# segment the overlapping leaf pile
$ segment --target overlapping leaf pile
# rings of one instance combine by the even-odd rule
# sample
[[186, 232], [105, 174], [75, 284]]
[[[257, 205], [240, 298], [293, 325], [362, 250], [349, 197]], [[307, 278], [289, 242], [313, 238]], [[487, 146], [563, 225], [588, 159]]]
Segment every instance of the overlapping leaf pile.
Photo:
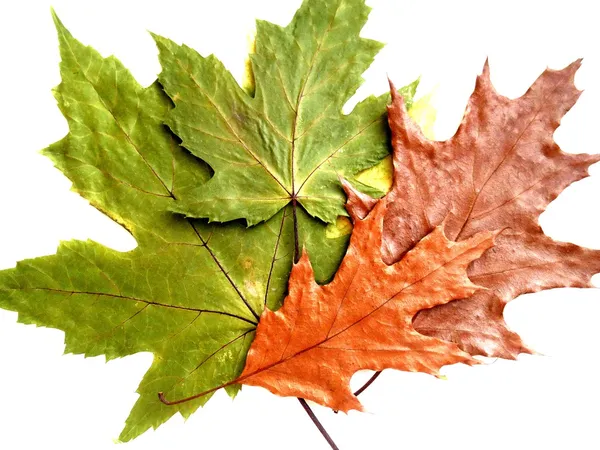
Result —
[[[554, 241], [544, 235], [537, 221], [541, 212], [566, 186], [583, 177], [599, 156], [564, 154], [551, 136], [579, 95], [572, 81], [578, 62], [561, 71], [545, 71], [523, 97], [512, 101], [493, 91], [487, 65], [478, 81], [460, 129], [448, 142], [430, 142], [407, 114], [417, 83], [398, 90], [392, 86], [388, 133], [387, 95], [367, 98], [345, 116], [341, 108], [355, 92], [381, 44], [358, 36], [369, 12], [363, 0], [306, 0], [286, 28], [259, 21], [248, 89], [242, 89], [215, 56], [203, 57], [188, 47], [154, 35], [163, 69], [156, 83], [143, 89], [115, 57], [106, 58], [75, 40], [58, 19], [62, 81], [54, 93], [70, 128], [67, 137], [43, 151], [73, 183], [73, 189], [132, 233], [139, 246], [123, 254], [90, 241], [63, 242], [55, 255], [19, 262], [15, 269], [0, 272], [0, 307], [19, 312], [19, 322], [64, 329], [67, 352], [116, 358], [139, 352], [153, 352], [154, 362], [137, 389], [140, 395], [119, 438], [126, 442], [179, 412], [187, 417], [221, 387], [234, 396], [242, 384], [263, 386], [278, 394], [304, 397], [338, 410], [362, 409], [347, 384], [356, 370], [391, 368], [437, 374], [441, 366], [458, 362], [473, 363], [475, 354], [512, 358], [528, 349], [502, 321], [503, 305], [520, 294], [562, 286], [587, 287], [600, 266], [600, 252]], [[393, 187], [379, 202], [368, 195], [382, 195], [364, 172], [387, 156], [393, 147]]]
[[[521, 352], [529, 352], [518, 335], [506, 328], [502, 314], [505, 304], [520, 294], [564, 286], [591, 287], [591, 276], [600, 271], [600, 251], [554, 241], [545, 235], [536, 221], [549, 202], [573, 182], [586, 176], [589, 165], [600, 160], [600, 155], [565, 154], [551, 138], [561, 119], [580, 96], [573, 83], [579, 61], [560, 71], [546, 70], [523, 97], [512, 101], [496, 93], [491, 84], [487, 62], [471, 97], [465, 117], [455, 136], [444, 142], [429, 141], [407, 114], [402, 97], [396, 94], [393, 85], [389, 118], [393, 141], [394, 185], [384, 199], [378, 201], [356, 191], [347, 182], [348, 209], [356, 224], [348, 250], [333, 282], [324, 286], [317, 285], [306, 255], [293, 268], [289, 283], [289, 295], [279, 312], [264, 311], [239, 383], [263, 386], [277, 394], [304, 397], [337, 410], [363, 409], [348, 387], [351, 375], [361, 369], [381, 370], [388, 368], [437, 374], [440, 365], [473, 361], [469, 354], [513, 358]], [[479, 257], [490, 245], [490, 232], [499, 233], [491, 250]]]

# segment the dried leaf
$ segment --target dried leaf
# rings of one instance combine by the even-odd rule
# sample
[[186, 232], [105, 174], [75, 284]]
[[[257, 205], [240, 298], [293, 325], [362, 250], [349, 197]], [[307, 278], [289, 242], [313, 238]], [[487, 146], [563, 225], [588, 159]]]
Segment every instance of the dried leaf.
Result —
[[[521, 352], [530, 352], [518, 335], [508, 329], [503, 319], [503, 310], [507, 302], [522, 294], [558, 287], [591, 287], [591, 276], [600, 271], [600, 252], [553, 240], [545, 235], [538, 222], [539, 216], [553, 199], [570, 184], [587, 176], [588, 166], [600, 160], [600, 155], [568, 154], [560, 150], [552, 137], [563, 115], [574, 105], [580, 94], [574, 85], [574, 77], [581, 61], [577, 61], [562, 70], [546, 70], [522, 97], [512, 100], [497, 93], [492, 86], [487, 62], [470, 99], [465, 116], [455, 136], [445, 142], [434, 142], [427, 139], [406, 113], [402, 99], [394, 93], [388, 116], [393, 135], [395, 175], [393, 188], [389, 195], [391, 204], [385, 219], [384, 260], [389, 263], [397, 261], [442, 221], [447, 237], [460, 242], [486, 230], [502, 230], [493, 249], [471, 265], [468, 272], [472, 282], [488, 288], [465, 299], [418, 313], [414, 323], [416, 329], [424, 334], [455, 342], [471, 354], [513, 358]], [[360, 203], [366, 211], [364, 200], [356, 197], [351, 200]]]
[[258, 326], [255, 339], [249, 351], [245, 368], [237, 383], [262, 386], [279, 395], [301, 397], [341, 411], [362, 410], [361, 404], [350, 389], [349, 382], [354, 372], [364, 369], [380, 370], [388, 368], [437, 374], [441, 366], [459, 362], [474, 363], [473, 359], [454, 344], [420, 334], [413, 328], [412, 318], [418, 311], [471, 295], [480, 289], [467, 278], [467, 266], [493, 245], [494, 232], [481, 233], [459, 243], [449, 241], [444, 235], [442, 225], [436, 228], [399, 261], [389, 266], [382, 259], [381, 247], [383, 220], [391, 199], [385, 197], [363, 220], [355, 216], [354, 229], [348, 250], [333, 281], [324, 287], [317, 284], [306, 252], [292, 270], [289, 283], [289, 294], [280, 310], [276, 312], [265, 309]]

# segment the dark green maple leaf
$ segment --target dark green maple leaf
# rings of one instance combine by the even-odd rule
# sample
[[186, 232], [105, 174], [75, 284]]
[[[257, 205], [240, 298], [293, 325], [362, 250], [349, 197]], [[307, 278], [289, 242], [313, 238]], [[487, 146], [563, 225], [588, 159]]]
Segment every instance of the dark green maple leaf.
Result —
[[[126, 442], [152, 427], [156, 428], [178, 411], [186, 417], [207, 401], [210, 396], [176, 407], [163, 405], [156, 396], [161, 390], [174, 399], [219, 386], [240, 374], [259, 317], [265, 306], [276, 310], [284, 297], [297, 239], [309, 250], [318, 280], [325, 281], [333, 275], [346, 248], [349, 226], [343, 219], [338, 225], [326, 225], [299, 207], [295, 229], [290, 205], [276, 212], [266, 221], [248, 229], [240, 220], [220, 225], [171, 213], [178, 201], [213, 181], [211, 168], [183, 148], [163, 123], [173, 105], [157, 83], [143, 89], [115, 57], [105, 57], [76, 41], [55, 16], [60, 43], [62, 83], [53, 91], [70, 128], [68, 136], [43, 151], [72, 182], [74, 190], [133, 234], [138, 246], [128, 253], [118, 252], [91, 241], [62, 242], [55, 255], [18, 262], [16, 268], [0, 272], [0, 307], [19, 312], [19, 322], [60, 329], [65, 332], [66, 352], [90, 356], [105, 355], [108, 360], [140, 352], [153, 352], [154, 361], [137, 390], [140, 395], [119, 438]], [[368, 124], [363, 130], [375, 144], [364, 145], [362, 151], [374, 153], [354, 165], [351, 172], [377, 160], [388, 151], [385, 111], [387, 96], [365, 99], [352, 114], [352, 122]], [[308, 1], [295, 18], [315, 15], [335, 2]], [[244, 177], [248, 166], [240, 163], [239, 172], [228, 170], [232, 176]], [[416, 87], [415, 83], [403, 90], [409, 102]], [[212, 126], [219, 117], [206, 115], [206, 126]], [[314, 30], [308, 25], [302, 32], [311, 37]], [[328, 145], [328, 135], [321, 135], [323, 145]], [[215, 154], [223, 154], [223, 148], [213, 148]], [[263, 39], [269, 35], [261, 24]], [[362, 1], [352, 1], [347, 4], [363, 5]], [[233, 396], [236, 386], [227, 390]]]
[[[216, 174], [207, 184], [183, 190], [174, 209], [189, 216], [223, 222], [243, 218], [250, 226], [267, 220], [287, 205], [301, 205], [309, 215], [333, 224], [339, 215], [345, 215], [345, 198], [339, 180], [340, 176], [348, 178], [378, 162], [389, 153], [387, 141], [382, 138], [388, 125], [382, 119], [382, 108], [388, 97], [368, 98], [346, 116], [341, 109], [362, 83], [362, 76], [383, 44], [359, 37], [370, 10], [362, 0], [306, 0], [286, 28], [258, 20], [254, 52], [251, 56], [251, 66], [255, 88], [249, 93], [242, 89], [215, 56], [203, 57], [185, 45], [181, 46], [159, 36], [154, 36], [160, 51], [162, 71], [158, 78], [176, 106], [168, 116], [167, 122], [186, 148], [211, 166]], [[416, 87], [415, 83], [401, 90], [411, 98]]]

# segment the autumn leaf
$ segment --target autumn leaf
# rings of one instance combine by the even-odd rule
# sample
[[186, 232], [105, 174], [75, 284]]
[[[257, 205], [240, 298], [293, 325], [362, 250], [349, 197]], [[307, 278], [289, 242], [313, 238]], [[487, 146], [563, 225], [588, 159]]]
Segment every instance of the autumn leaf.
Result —
[[[414, 320], [415, 329], [423, 334], [454, 342], [470, 354], [515, 358], [520, 352], [530, 352], [518, 335], [507, 328], [502, 313], [507, 302], [522, 294], [560, 287], [591, 287], [591, 276], [600, 271], [600, 252], [553, 240], [545, 235], [538, 222], [539, 215], [569, 184], [588, 176], [588, 166], [600, 160], [600, 155], [568, 154], [560, 150], [552, 137], [563, 115], [574, 105], [580, 94], [573, 82], [580, 60], [561, 70], [546, 70], [522, 97], [512, 100], [497, 93], [492, 86], [487, 62], [471, 97], [463, 120], [455, 136], [444, 142], [429, 141], [405, 112], [402, 99], [392, 91], [393, 102], [389, 109], [389, 120], [393, 135], [394, 159], [394, 186], [389, 195], [391, 205], [386, 215], [383, 252], [386, 263], [394, 263], [442, 222], [447, 236], [460, 243], [483, 231], [502, 230], [493, 248], [469, 268], [469, 277], [475, 283], [487, 288], [461, 300], [420, 312]], [[350, 201], [360, 204], [364, 214], [373, 202], [364, 196], [354, 196]]]
[[[43, 152], [73, 181], [73, 189], [132, 233], [139, 245], [132, 252], [121, 253], [92, 242], [71, 241], [61, 243], [56, 255], [18, 262], [16, 269], [0, 272], [0, 307], [19, 312], [19, 322], [65, 330], [65, 352], [90, 356], [103, 355], [111, 359], [139, 352], [153, 352], [155, 357], [138, 390], [140, 395], [120, 439], [127, 440], [165, 421], [178, 410], [158, 403], [155, 393], [158, 385], [183, 393], [236, 377], [243, 366], [245, 355], [265, 300], [276, 305], [284, 291], [289, 268], [271, 264], [277, 239], [274, 222], [249, 230], [239, 224], [217, 227], [177, 217], [167, 211], [180, 186], [202, 183], [209, 179], [209, 169], [179, 148], [176, 139], [166, 131], [162, 123], [171, 103], [157, 84], [143, 89], [115, 57], [102, 58], [98, 53], [76, 41], [55, 16], [60, 43], [62, 83], [54, 91], [59, 105], [69, 124], [69, 135]], [[204, 401], [179, 409], [186, 417]], [[267, 298], [267, 277], [271, 279], [272, 297]]]
[[[212, 170], [202, 161], [179, 147], [180, 142], [163, 124], [173, 105], [158, 83], [143, 89], [115, 57], [106, 58], [77, 41], [54, 15], [60, 44], [62, 82], [53, 92], [70, 128], [68, 136], [43, 151], [73, 183], [73, 190], [129, 231], [137, 241], [137, 249], [123, 254], [91, 241], [62, 242], [55, 255], [18, 262], [17, 268], [0, 272], [0, 307], [18, 312], [21, 323], [57, 328], [65, 332], [65, 352], [90, 356], [105, 355], [108, 360], [140, 352], [152, 352], [155, 360], [138, 387], [139, 396], [119, 440], [126, 441], [163, 423], [179, 411], [186, 418], [207, 401], [209, 397], [175, 408], [162, 405], [155, 393], [162, 390], [174, 396], [185, 396], [234, 380], [241, 372], [259, 317], [265, 307], [279, 309], [285, 293], [297, 241], [310, 250], [318, 281], [330, 280], [347, 247], [351, 226], [345, 217], [330, 225], [313, 218], [300, 208], [296, 212], [298, 225], [295, 230], [290, 207], [277, 212], [270, 220], [248, 229], [239, 221], [223, 225], [185, 218], [169, 211], [184, 192], [211, 181]], [[361, 104], [365, 117], [373, 122], [368, 132], [377, 153], [389, 147], [385, 111], [386, 95], [378, 99], [372, 97]], [[403, 90], [410, 103], [416, 87], [415, 83]], [[240, 387], [231, 385], [227, 390], [233, 396]]]
[[387, 134], [387, 123], [381, 113], [390, 96], [371, 97], [357, 105], [349, 115], [342, 114], [342, 108], [362, 82], [361, 76], [383, 44], [358, 36], [370, 10], [362, 0], [306, 0], [286, 28], [258, 20], [254, 52], [251, 56], [252, 73], [255, 84], [250, 94], [241, 88], [215, 56], [203, 57], [190, 48], [155, 35], [163, 69], [158, 79], [175, 104], [167, 119], [168, 124], [189, 151], [209, 164], [215, 175], [203, 186], [192, 185], [180, 192], [174, 210], [189, 216], [223, 222], [244, 218], [250, 226], [266, 220], [288, 205], [295, 211], [299, 205], [311, 216], [333, 224], [339, 215], [345, 215], [345, 196], [338, 180], [340, 176], [348, 178], [378, 162], [389, 154], [388, 143], [381, 137]]
[[383, 260], [381, 251], [383, 220], [391, 199], [385, 196], [363, 220], [355, 216], [354, 229], [347, 252], [332, 282], [323, 286], [317, 284], [306, 252], [292, 270], [289, 282], [289, 293], [282, 308], [275, 312], [264, 309], [243, 372], [235, 382], [248, 385], [262, 386], [279, 395], [302, 397], [334, 409], [344, 411], [363, 408], [349, 387], [350, 378], [356, 371], [364, 369], [380, 370], [387, 368], [436, 374], [441, 366], [459, 362], [474, 363], [472, 357], [452, 343], [421, 335], [413, 328], [412, 318], [418, 311], [471, 295], [480, 289], [467, 278], [467, 266], [492, 246], [494, 233], [484, 232], [456, 244], [445, 237], [442, 226], [437, 227], [398, 262], [388, 266]]

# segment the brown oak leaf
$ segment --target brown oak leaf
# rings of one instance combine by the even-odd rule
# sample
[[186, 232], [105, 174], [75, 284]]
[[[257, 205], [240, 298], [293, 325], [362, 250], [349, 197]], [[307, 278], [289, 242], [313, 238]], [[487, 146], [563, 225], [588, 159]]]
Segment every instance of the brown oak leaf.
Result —
[[443, 365], [461, 362], [472, 364], [476, 362], [469, 354], [460, 350], [455, 344], [420, 334], [413, 328], [412, 319], [418, 311], [471, 295], [480, 289], [467, 277], [467, 267], [493, 245], [495, 233], [483, 232], [457, 243], [447, 240], [442, 226], [434, 228], [397, 262], [388, 266], [382, 259], [381, 248], [384, 216], [390, 205], [389, 198], [383, 198], [363, 220], [356, 217], [356, 211], [349, 207], [355, 226], [347, 253], [332, 282], [323, 286], [317, 284], [307, 254], [303, 254], [299, 262], [293, 266], [289, 282], [289, 293], [282, 308], [275, 312], [266, 309], [262, 315], [243, 372], [236, 383], [261, 386], [278, 395], [305, 398], [336, 410], [347, 411], [353, 409], [362, 410], [361, 404], [350, 389], [349, 380], [355, 372], [363, 369], [380, 370], [387, 368], [436, 374]]
[[[464, 299], [422, 311], [414, 318], [415, 329], [423, 334], [454, 342], [470, 354], [492, 356], [514, 359], [521, 352], [531, 353], [518, 335], [507, 328], [503, 316], [505, 304], [519, 295], [557, 287], [591, 287], [591, 277], [600, 270], [600, 251], [555, 241], [545, 235], [538, 222], [539, 214], [570, 184], [587, 176], [589, 166], [600, 160], [600, 155], [568, 154], [560, 150], [552, 137], [562, 117], [575, 103], [581, 92], [574, 86], [574, 76], [581, 63], [577, 61], [562, 70], [546, 70], [522, 97], [512, 100], [497, 93], [491, 83], [487, 61], [470, 99], [462, 123], [454, 136], [445, 142], [428, 141], [407, 114], [401, 97], [392, 92], [393, 102], [388, 108], [394, 154], [394, 184], [388, 196], [390, 204], [385, 218], [383, 256], [388, 264], [400, 260], [402, 256], [443, 221], [444, 230], [449, 239], [460, 242], [485, 230], [503, 230], [492, 249], [469, 267], [468, 275], [473, 282], [485, 288]], [[373, 199], [348, 191], [350, 204], [361, 218], [371, 208]]]

